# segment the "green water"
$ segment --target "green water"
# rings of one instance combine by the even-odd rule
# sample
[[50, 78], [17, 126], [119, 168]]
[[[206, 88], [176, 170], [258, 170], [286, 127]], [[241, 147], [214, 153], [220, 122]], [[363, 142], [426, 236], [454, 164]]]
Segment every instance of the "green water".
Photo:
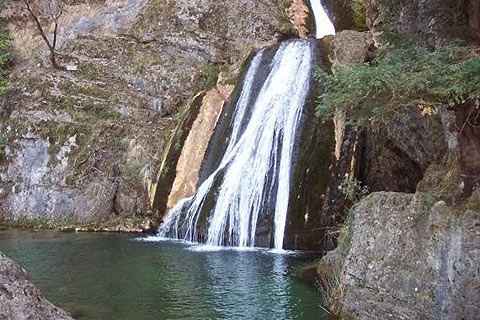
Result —
[[303, 255], [279, 254], [263, 250], [251, 251], [224, 250], [216, 251], [195, 251], [199, 248], [169, 241], [151, 242], [137, 241], [133, 236], [113, 234], [83, 234], [43, 232], [39, 233], [16, 231], [0, 231], [0, 249], [32, 272], [33, 281], [52, 302], [67, 310], [78, 320], [131, 320], [204, 319], [326, 319], [320, 305], [321, 298], [316, 290], [292, 277], [292, 268], [308, 259]]

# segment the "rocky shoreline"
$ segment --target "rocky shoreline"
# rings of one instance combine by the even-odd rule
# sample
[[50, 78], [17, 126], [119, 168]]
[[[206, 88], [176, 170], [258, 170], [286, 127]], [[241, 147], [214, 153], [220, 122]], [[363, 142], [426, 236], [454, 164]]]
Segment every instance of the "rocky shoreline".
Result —
[[53, 224], [49, 222], [35, 221], [29, 221], [26, 223], [0, 223], [0, 230], [13, 228], [33, 230], [50, 230], [62, 232], [79, 232], [110, 233], [127, 233], [150, 234], [155, 233], [159, 225], [152, 220], [147, 218], [138, 219], [122, 218], [123, 219], [111, 220], [103, 223], [87, 224]]
[[32, 284], [30, 276], [26, 270], [0, 252], [0, 319], [17, 320], [74, 320], [71, 316], [45, 299], [39, 289]]

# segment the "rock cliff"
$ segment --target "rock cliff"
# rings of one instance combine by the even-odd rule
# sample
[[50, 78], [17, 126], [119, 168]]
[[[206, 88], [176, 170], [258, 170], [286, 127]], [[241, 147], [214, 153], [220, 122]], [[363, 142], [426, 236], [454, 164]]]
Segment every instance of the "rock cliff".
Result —
[[352, 211], [352, 216], [349, 240], [351, 246], [346, 255], [340, 277], [343, 291], [342, 301], [343, 311], [360, 319], [475, 319], [479, 313], [480, 289], [480, 274], [477, 267], [480, 262], [480, 234], [478, 230], [480, 219], [480, 211], [473, 207], [473, 198], [471, 208], [457, 211], [450, 208], [442, 201], [435, 201], [430, 194], [374, 193], [359, 203]]
[[[269, 1], [155, 1], [108, 0], [104, 1], [69, 1], [59, 22], [58, 43], [58, 61], [65, 70], [54, 69], [50, 64], [47, 48], [21, 1], [11, 1], [2, 12], [2, 17], [8, 24], [13, 43], [14, 65], [10, 77], [11, 88], [1, 102], [0, 135], [2, 143], [0, 162], [0, 219], [15, 224], [39, 224], [51, 226], [80, 225], [105, 226], [127, 219], [134, 225], [144, 224], [144, 216], [151, 215], [151, 186], [156, 180], [163, 153], [179, 118], [189, 99], [202, 90], [214, 87], [218, 79], [235, 79], [235, 69], [253, 48], [270, 44], [283, 34], [294, 31], [289, 19], [286, 4]], [[50, 31], [49, 24], [44, 24], [45, 30]]]
[[[325, 294], [325, 302], [333, 313], [347, 319], [478, 319], [480, 295], [480, 274], [478, 268], [480, 256], [479, 162], [478, 97], [465, 97], [463, 101], [437, 106], [436, 112], [426, 113], [415, 104], [404, 106], [381, 125], [368, 122], [362, 126], [352, 126], [355, 104], [335, 114], [336, 156], [326, 202], [321, 214], [325, 228], [323, 239], [332, 240], [336, 249], [327, 253], [315, 267], [319, 283]], [[413, 40], [416, 46], [425, 46], [433, 50], [460, 38], [474, 49], [476, 44], [478, 9], [475, 1], [370, 1], [361, 2], [368, 32], [346, 31], [338, 33], [331, 43], [331, 58], [334, 72], [336, 67], [369, 62], [380, 50], [392, 45], [389, 37], [392, 33]], [[343, 189], [345, 177], [356, 177], [353, 181], [372, 193], [349, 209], [352, 204]], [[333, 243], [326, 242], [325, 248], [331, 247]]]

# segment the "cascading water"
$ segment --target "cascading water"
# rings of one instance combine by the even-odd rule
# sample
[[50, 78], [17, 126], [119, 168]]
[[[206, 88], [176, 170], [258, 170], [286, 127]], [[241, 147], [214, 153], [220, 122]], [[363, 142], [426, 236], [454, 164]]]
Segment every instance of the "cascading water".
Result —
[[314, 40], [287, 40], [280, 44], [272, 56], [269, 50], [260, 50], [253, 58], [244, 77], [241, 89], [234, 106], [227, 143], [215, 168], [200, 184], [195, 195], [182, 201], [169, 211], [159, 230], [159, 236], [181, 239], [194, 242], [205, 242], [209, 245], [218, 246], [222, 245], [244, 247], [255, 246], [260, 221], [269, 223], [273, 232], [267, 241], [277, 249], [282, 249], [286, 225], [296, 141], [302, 121], [302, 113], [311, 88], [315, 62], [316, 45]]
[[323, 38], [328, 35], [335, 35], [335, 28], [333, 24], [329, 18], [324, 8], [321, 3], [321, 0], [310, 0], [310, 5], [313, 12], [315, 24], [315, 35], [317, 39]]

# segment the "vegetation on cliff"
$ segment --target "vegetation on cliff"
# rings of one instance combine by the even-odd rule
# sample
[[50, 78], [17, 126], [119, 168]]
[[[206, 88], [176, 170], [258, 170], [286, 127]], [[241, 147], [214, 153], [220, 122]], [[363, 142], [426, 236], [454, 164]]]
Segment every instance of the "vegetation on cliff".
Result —
[[418, 106], [427, 113], [433, 112], [436, 106], [448, 104], [453, 106], [459, 104], [469, 98], [480, 95], [480, 58], [475, 50], [470, 47], [455, 44], [442, 48], [434, 50], [423, 47], [415, 46], [413, 42], [407, 41], [394, 36], [386, 48], [379, 50], [378, 55], [369, 63], [344, 66], [337, 66], [331, 74], [318, 70], [317, 77], [324, 92], [319, 96], [317, 112], [324, 119], [330, 118], [336, 109], [350, 109], [353, 121], [360, 125], [370, 122], [383, 122], [405, 107]]
[[[8, 31], [7, 31], [5, 22], [0, 19], [0, 96], [6, 93], [8, 83], [7, 74], [8, 68], [11, 60], [10, 47], [10, 39]], [[1, 8], [1, 1], [0, 3], [0, 10]]]

